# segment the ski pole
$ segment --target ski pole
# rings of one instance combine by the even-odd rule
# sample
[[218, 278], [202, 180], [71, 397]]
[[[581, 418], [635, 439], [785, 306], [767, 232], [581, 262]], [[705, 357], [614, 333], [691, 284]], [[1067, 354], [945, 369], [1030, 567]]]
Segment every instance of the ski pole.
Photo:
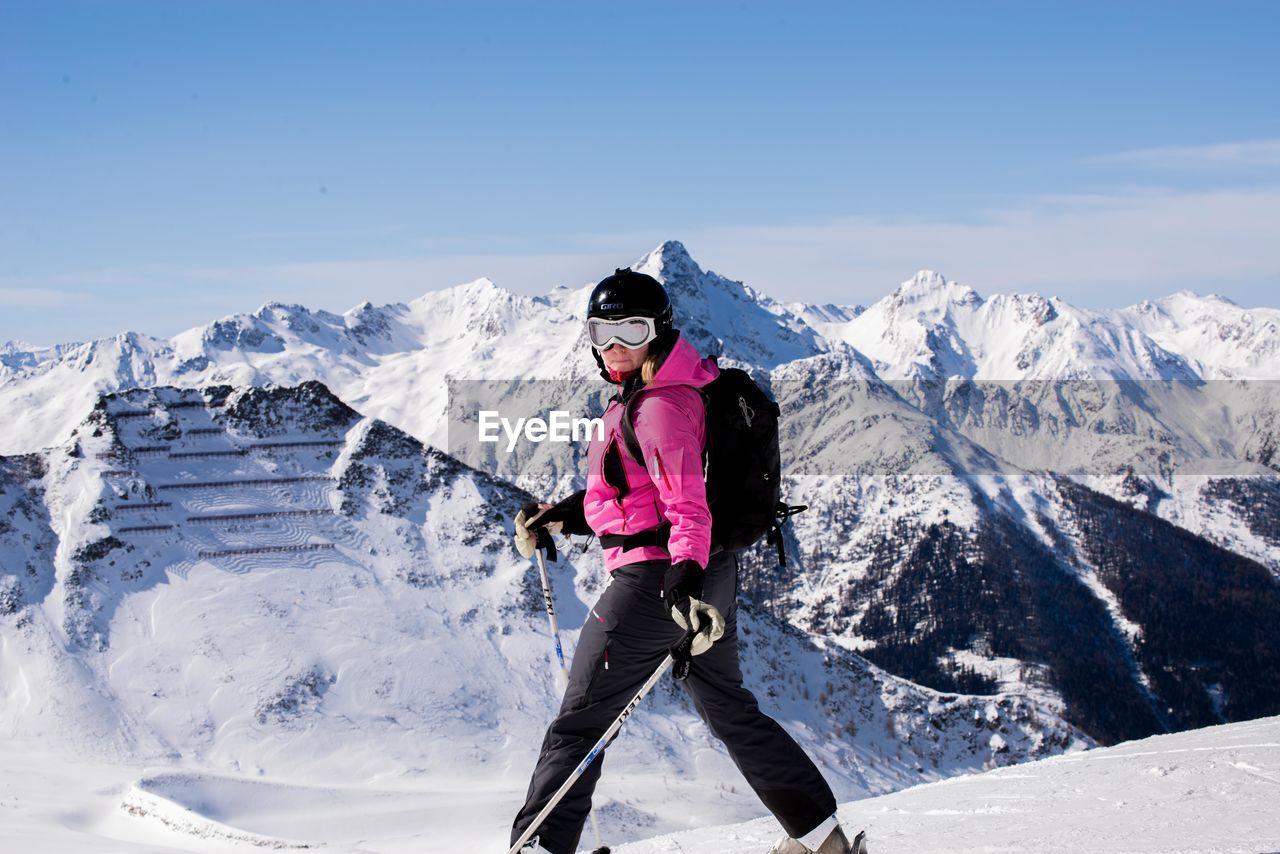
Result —
[[509, 849], [509, 854], [519, 854], [520, 848], [529, 840], [576, 781], [580, 778], [596, 757], [620, 730], [622, 726], [660, 679], [675, 662], [677, 656], [688, 657], [695, 633], [690, 631], [679, 641], [596, 743], [525, 830], [514, 845]]
[[[544, 600], [559, 666], [556, 678], [557, 689], [563, 694], [568, 688], [568, 668], [566, 664], [558, 629], [558, 622], [555, 610], [554, 598], [543, 554], [544, 545], [551, 551], [555, 545], [550, 540], [549, 532], [544, 528], [539, 530], [536, 554]], [[589, 814], [591, 825], [597, 848], [593, 854], [609, 854], [609, 848], [604, 846], [594, 809]]]
[[568, 671], [559, 634], [558, 622], [555, 610], [554, 599], [542, 550], [538, 549], [536, 553], [545, 606], [559, 666], [556, 679], [559, 690], [563, 693], [568, 684]]

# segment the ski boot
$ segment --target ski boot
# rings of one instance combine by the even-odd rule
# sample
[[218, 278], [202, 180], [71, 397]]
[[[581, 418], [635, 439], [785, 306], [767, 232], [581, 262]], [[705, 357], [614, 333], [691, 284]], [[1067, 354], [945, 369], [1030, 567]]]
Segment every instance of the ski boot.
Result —
[[859, 831], [851, 843], [847, 838], [838, 824], [820, 845], [817, 849], [810, 849], [798, 840], [789, 837], [782, 839], [768, 854], [867, 854], [865, 831]]

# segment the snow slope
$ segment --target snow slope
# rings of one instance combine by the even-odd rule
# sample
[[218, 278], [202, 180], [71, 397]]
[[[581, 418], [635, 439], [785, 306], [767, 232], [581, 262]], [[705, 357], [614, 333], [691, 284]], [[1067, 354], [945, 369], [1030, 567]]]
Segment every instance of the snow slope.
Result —
[[[381, 781], [326, 785], [301, 778], [274, 780], [177, 768], [145, 772], [8, 739], [0, 741], [6, 760], [0, 768], [0, 850], [60, 854], [132, 854], [136, 852], [243, 852], [253, 850], [310, 850], [378, 854], [440, 854], [505, 851], [507, 814], [520, 793], [517, 783], [476, 772], [455, 775], [443, 785], [431, 780]], [[871, 852], [1080, 852], [1151, 854], [1225, 852], [1255, 854], [1280, 850], [1280, 812], [1275, 807], [1280, 775], [1280, 717], [1153, 738], [925, 784], [887, 795], [842, 803], [838, 812], [846, 827], [867, 829]], [[714, 826], [659, 835], [606, 833], [606, 841], [620, 854], [714, 851], [724, 854], [762, 854], [782, 835], [776, 820], [766, 816], [743, 824]], [[611, 799], [605, 810], [626, 811], [628, 805]], [[656, 792], [664, 783], [656, 779], [647, 782]]]
[[[881, 797], [840, 805], [839, 816], [847, 828], [866, 828], [872, 854], [1003, 852], [1125, 852], [1157, 854], [1224, 852], [1251, 854], [1280, 851], [1280, 811], [1276, 792], [1280, 784], [1280, 718], [1270, 718], [1158, 737], [925, 785]], [[725, 854], [759, 854], [780, 837], [779, 828], [771, 818], [750, 823], [668, 835], [615, 848], [621, 854], [659, 854], [713, 850]]]

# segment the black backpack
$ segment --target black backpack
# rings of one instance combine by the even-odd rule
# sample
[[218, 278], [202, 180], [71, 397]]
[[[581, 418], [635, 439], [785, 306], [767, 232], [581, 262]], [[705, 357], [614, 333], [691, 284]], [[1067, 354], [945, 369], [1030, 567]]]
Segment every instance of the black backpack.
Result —
[[[789, 517], [807, 509], [807, 505], [789, 506], [781, 500], [781, 469], [778, 433], [779, 407], [744, 370], [723, 367], [716, 379], [700, 389], [706, 408], [706, 448], [704, 454], [707, 499], [712, 518], [711, 551], [744, 549], [765, 537], [768, 543], [776, 545], [779, 564], [785, 566], [785, 553], [781, 527]], [[643, 454], [632, 424], [632, 410], [640, 395], [633, 394], [625, 403], [621, 423], [624, 440], [633, 459], [644, 466]], [[665, 545], [670, 527], [666, 522], [659, 530], [625, 537], [627, 547], [643, 544], [636, 537]]]

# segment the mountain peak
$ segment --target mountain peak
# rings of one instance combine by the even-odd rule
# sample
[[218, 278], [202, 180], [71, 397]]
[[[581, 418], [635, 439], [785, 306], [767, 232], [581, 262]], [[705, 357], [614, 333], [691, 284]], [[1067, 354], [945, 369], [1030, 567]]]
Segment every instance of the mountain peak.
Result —
[[676, 240], [666, 240], [631, 266], [633, 270], [651, 275], [665, 282], [695, 279], [704, 272], [692, 258], [683, 244]]
[[514, 300], [515, 295], [496, 284], [487, 277], [480, 277], [473, 280], [427, 292], [410, 303], [410, 308], [416, 311], [425, 309], [431, 311], [439, 310], [441, 306], [449, 306], [470, 312], [487, 310], [495, 305]]
[[1238, 303], [1224, 296], [1215, 293], [1203, 294], [1187, 289], [1182, 289], [1166, 296], [1154, 299], [1146, 299], [1129, 307], [1128, 310], [1141, 314], [1153, 315], [1157, 313], [1184, 310], [1190, 305], [1203, 310], [1211, 306], [1218, 306], [1240, 311], [1244, 310]]
[[913, 303], [935, 301], [965, 305], [979, 305], [984, 301], [973, 288], [948, 279], [942, 273], [925, 269], [917, 272], [913, 278], [902, 283], [893, 294], [896, 301]]
[[1216, 303], [1228, 305], [1234, 307], [1240, 307], [1232, 300], [1216, 293], [1200, 294], [1188, 289], [1181, 289], [1171, 296], [1174, 297], [1204, 303]]
[[271, 315], [277, 315], [284, 317], [300, 314], [308, 313], [308, 309], [300, 304], [292, 304], [273, 300], [265, 303], [254, 312], [254, 316], [261, 318], [265, 318]]
[[484, 299], [488, 301], [508, 299], [514, 295], [489, 278], [484, 276], [455, 286], [446, 290], [468, 300]]

